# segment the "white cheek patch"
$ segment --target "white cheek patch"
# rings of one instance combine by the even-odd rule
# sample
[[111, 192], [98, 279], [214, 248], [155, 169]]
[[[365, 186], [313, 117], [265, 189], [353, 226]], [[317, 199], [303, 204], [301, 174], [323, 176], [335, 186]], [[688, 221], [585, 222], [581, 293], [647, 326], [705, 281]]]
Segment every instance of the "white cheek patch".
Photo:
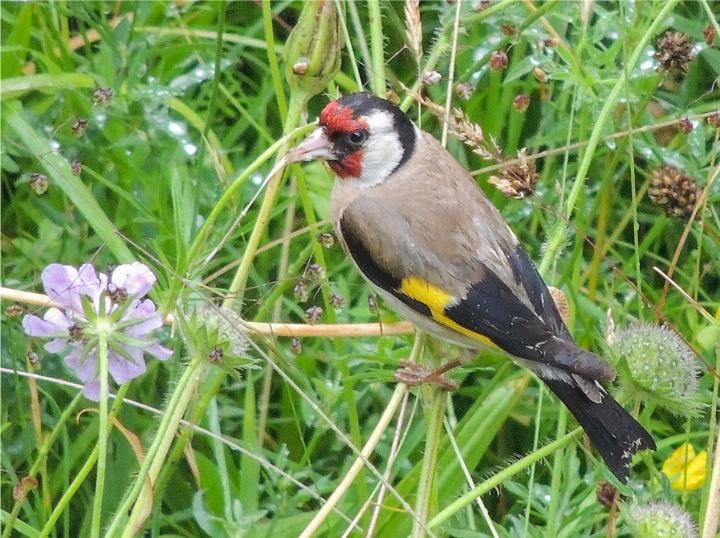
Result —
[[356, 185], [364, 188], [382, 183], [394, 170], [402, 158], [404, 150], [394, 126], [393, 118], [388, 112], [378, 111], [366, 117], [369, 133], [368, 140], [363, 150], [362, 171], [360, 178], [355, 180]]

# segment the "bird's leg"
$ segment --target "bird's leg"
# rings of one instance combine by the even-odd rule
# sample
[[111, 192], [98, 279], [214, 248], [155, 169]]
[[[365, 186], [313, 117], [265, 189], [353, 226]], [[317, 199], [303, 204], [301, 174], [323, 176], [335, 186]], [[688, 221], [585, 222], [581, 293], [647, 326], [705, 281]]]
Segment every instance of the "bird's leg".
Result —
[[406, 384], [410, 386], [416, 386], [424, 384], [434, 384], [446, 390], [452, 391], [457, 390], [458, 385], [442, 376], [443, 374], [461, 364], [460, 359], [454, 359], [435, 369], [426, 368], [416, 362], [408, 361], [400, 361], [401, 368], [396, 371], [394, 375], [395, 381]]

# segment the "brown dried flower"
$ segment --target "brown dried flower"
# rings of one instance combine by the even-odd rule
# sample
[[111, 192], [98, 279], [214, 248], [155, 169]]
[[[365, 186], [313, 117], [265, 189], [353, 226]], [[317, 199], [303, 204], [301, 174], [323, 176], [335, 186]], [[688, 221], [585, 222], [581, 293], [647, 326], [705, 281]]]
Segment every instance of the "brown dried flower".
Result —
[[77, 176], [81, 175], [82, 171], [82, 164], [79, 160], [75, 159], [71, 162], [71, 173], [76, 176]]
[[707, 117], [707, 123], [712, 126], [716, 127], [720, 127], [720, 112], [715, 112], [715, 113]]
[[521, 112], [526, 111], [529, 106], [530, 102], [530, 97], [525, 94], [520, 94], [515, 97], [513, 101], [513, 105], [516, 111]]
[[685, 34], [681, 32], [677, 32], [667, 31], [662, 37], [657, 40], [655, 56], [659, 63], [659, 70], [665, 70], [671, 72], [687, 72], [689, 64], [694, 58], [692, 54], [693, 44], [689, 37]]
[[680, 127], [684, 132], [688, 133], [692, 132], [692, 131], [694, 127], [692, 121], [687, 117], [683, 118], [678, 123]]
[[596, 490], [596, 495], [598, 502], [608, 509], [610, 509], [616, 501], [617, 490], [609, 481], [603, 480], [598, 483]]
[[321, 319], [323, 312], [322, 307], [318, 306], [313, 306], [305, 310], [305, 319], [308, 324], [312, 325], [316, 323]]
[[300, 339], [296, 337], [292, 337], [291, 342], [291, 349], [293, 353], [297, 355], [301, 353], [302, 351], [302, 344]]
[[470, 99], [474, 90], [473, 85], [469, 82], [459, 82], [455, 87], [455, 92], [461, 99], [466, 101]]
[[494, 184], [504, 195], [512, 197], [522, 199], [534, 192], [534, 188], [539, 178], [534, 161], [527, 159], [526, 149], [524, 148], [518, 151], [517, 156], [518, 162], [509, 165], [499, 170], [499, 175], [494, 175], [489, 178], [489, 183]]
[[298, 302], [306, 302], [309, 297], [309, 291], [307, 283], [305, 280], [299, 280], [293, 289], [293, 294], [295, 298]]
[[103, 105], [108, 103], [113, 99], [114, 93], [112, 89], [108, 87], [101, 87], [96, 89], [93, 93], [93, 100], [96, 105]]
[[703, 34], [705, 42], [708, 46], [712, 45], [716, 34], [713, 26], [710, 22], [704, 31]]
[[329, 298], [329, 302], [336, 310], [340, 310], [344, 306], [345, 302], [344, 298], [338, 294], [332, 293], [330, 297]]
[[16, 304], [12, 304], [5, 308], [5, 314], [9, 317], [16, 317], [24, 313], [25, 311], [24, 307], [20, 305]]
[[313, 264], [308, 265], [305, 272], [306, 277], [311, 280], [323, 280], [326, 275], [324, 268], [320, 265], [316, 263], [311, 263]]
[[371, 293], [371, 294], [368, 295], [368, 309], [371, 314], [377, 314], [378, 312], [378, 308], [377, 299], [375, 295]]
[[321, 245], [326, 248], [330, 248], [334, 245], [335, 239], [333, 234], [328, 232], [321, 232], [316, 235], [316, 238]]
[[33, 172], [30, 176], [29, 182], [32, 189], [39, 195], [43, 195], [47, 191], [49, 183], [47, 175], [37, 172]]
[[517, 35], [518, 31], [517, 27], [511, 24], [501, 24], [500, 29], [503, 34], [508, 37], [513, 37]]
[[422, 84], [426, 86], [432, 86], [438, 83], [442, 79], [442, 75], [436, 71], [425, 71], [422, 76]]
[[71, 127], [71, 131], [73, 135], [79, 136], [83, 134], [87, 128], [89, 123], [87, 119], [77, 119]]
[[695, 181], [678, 168], [667, 165], [655, 170], [651, 173], [650, 186], [648, 193], [651, 200], [655, 205], [663, 209], [667, 215], [680, 217], [689, 215], [695, 207], [701, 190]]
[[536, 79], [538, 82], [543, 83], [547, 82], [548, 78], [546, 72], [542, 69], [539, 67], [535, 67], [532, 71], [533, 75]]
[[491, 70], [496, 71], [502, 71], [506, 69], [508, 64], [508, 59], [507, 54], [503, 51], [494, 51], [491, 55], [489, 62], [489, 66]]

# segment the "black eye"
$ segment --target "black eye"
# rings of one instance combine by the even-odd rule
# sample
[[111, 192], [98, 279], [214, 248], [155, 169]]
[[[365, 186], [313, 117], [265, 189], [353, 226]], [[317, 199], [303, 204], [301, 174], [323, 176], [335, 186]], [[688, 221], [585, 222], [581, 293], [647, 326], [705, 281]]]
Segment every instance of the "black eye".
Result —
[[352, 132], [348, 135], [348, 139], [351, 144], [355, 146], [359, 146], [363, 144], [366, 140], [368, 135], [367, 131], [362, 130]]

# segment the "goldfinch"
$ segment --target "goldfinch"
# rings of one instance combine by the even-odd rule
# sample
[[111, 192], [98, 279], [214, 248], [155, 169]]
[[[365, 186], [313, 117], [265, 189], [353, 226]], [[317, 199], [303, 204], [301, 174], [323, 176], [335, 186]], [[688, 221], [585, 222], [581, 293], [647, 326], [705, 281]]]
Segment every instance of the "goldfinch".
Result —
[[331, 197], [331, 218], [338, 238], [357, 269], [393, 309], [427, 333], [469, 348], [497, 347], [505, 352], [518, 363], [534, 371], [572, 412], [612, 472], [620, 481], [627, 481], [631, 459], [637, 451], [657, 448], [650, 434], [611, 397], [600, 384], [614, 380], [614, 369], [599, 356], [576, 346], [542, 278], [497, 209], [489, 201], [466, 169], [431, 135], [417, 128], [397, 106], [368, 93], [355, 93], [330, 102], [319, 116], [319, 127], [288, 154], [288, 162], [324, 159], [336, 176]]

